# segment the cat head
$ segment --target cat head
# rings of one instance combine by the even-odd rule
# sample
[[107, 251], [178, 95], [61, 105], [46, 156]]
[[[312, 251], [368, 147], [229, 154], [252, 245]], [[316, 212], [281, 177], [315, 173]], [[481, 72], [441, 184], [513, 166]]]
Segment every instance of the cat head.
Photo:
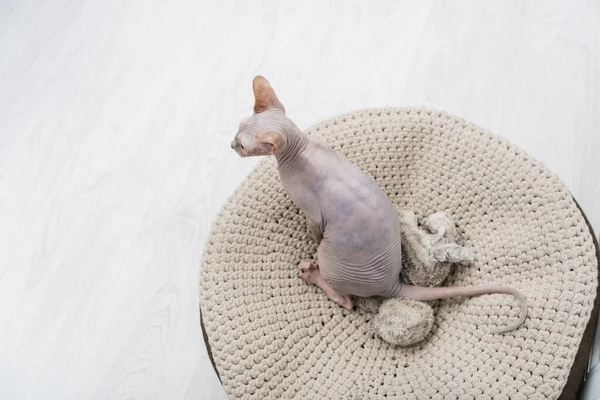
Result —
[[285, 115], [285, 109], [277, 97], [273, 89], [267, 80], [261, 76], [256, 76], [253, 81], [253, 89], [255, 100], [253, 115], [242, 120], [234, 139], [231, 143], [231, 147], [242, 157], [273, 155], [277, 153], [285, 143], [285, 129], [289, 126], [290, 121]]

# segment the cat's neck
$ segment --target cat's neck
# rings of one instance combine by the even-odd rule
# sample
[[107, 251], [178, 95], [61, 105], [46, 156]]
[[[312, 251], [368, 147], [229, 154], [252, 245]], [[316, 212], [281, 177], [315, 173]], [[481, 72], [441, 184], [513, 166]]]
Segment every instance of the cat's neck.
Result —
[[305, 150], [309, 142], [309, 137], [294, 125], [290, 129], [286, 130], [284, 135], [285, 137], [284, 143], [282, 147], [275, 155], [279, 168], [284, 168], [293, 164], [298, 158], [301, 153]]

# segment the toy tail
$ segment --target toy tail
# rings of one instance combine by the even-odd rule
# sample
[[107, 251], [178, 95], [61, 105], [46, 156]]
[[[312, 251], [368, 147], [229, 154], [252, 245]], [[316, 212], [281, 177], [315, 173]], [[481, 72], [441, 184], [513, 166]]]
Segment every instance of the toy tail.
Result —
[[465, 296], [473, 296], [487, 294], [509, 294], [514, 296], [520, 304], [520, 313], [519, 320], [515, 323], [508, 326], [497, 329], [494, 333], [501, 333], [511, 331], [519, 327], [526, 319], [528, 312], [528, 306], [527, 301], [524, 295], [516, 289], [505, 286], [497, 286], [485, 284], [474, 286], [450, 287], [422, 287], [404, 284], [399, 285], [394, 297], [402, 297], [419, 301], [428, 301], [446, 298]]

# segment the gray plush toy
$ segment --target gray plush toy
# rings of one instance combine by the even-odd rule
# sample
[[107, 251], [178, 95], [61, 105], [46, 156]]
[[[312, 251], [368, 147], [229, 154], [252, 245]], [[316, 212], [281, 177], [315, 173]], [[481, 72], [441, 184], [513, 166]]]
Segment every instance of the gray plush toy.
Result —
[[[411, 284], [422, 286], [440, 286], [450, 273], [452, 265], [459, 263], [464, 264], [473, 261], [474, 257], [470, 250], [456, 243], [457, 238], [454, 222], [445, 212], [437, 212], [425, 218], [420, 228], [416, 215], [411, 211], [398, 209], [402, 235], [403, 266], [402, 275], [404, 281]], [[390, 344], [402, 346], [408, 346], [421, 341], [428, 335], [432, 328], [434, 320], [433, 309], [428, 303], [400, 298], [393, 298], [385, 300], [381, 298], [356, 298], [355, 302], [356, 306], [368, 312], [377, 313], [372, 319], [371, 328], [374, 333]]]

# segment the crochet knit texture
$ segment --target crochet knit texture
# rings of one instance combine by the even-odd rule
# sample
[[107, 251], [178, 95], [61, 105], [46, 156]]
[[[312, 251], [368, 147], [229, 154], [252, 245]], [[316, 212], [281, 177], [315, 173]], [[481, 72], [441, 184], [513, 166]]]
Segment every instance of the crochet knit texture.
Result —
[[513, 145], [461, 119], [439, 111], [415, 109], [373, 109], [343, 115], [312, 127], [306, 132], [325, 141], [373, 177], [396, 206], [414, 211], [419, 218], [441, 210], [453, 216], [464, 244], [474, 252], [476, 259], [471, 265], [456, 268], [444, 285], [503, 284], [515, 287], [527, 297], [530, 308], [527, 320], [518, 330], [502, 334], [489, 333], [518, 319], [518, 305], [510, 295], [492, 295], [436, 301], [434, 328], [426, 340], [411, 347], [395, 347], [374, 336], [369, 329], [372, 312], [362, 309], [347, 311], [330, 301], [322, 291], [297, 277], [299, 261], [313, 258], [317, 245], [308, 238], [305, 218], [282, 190], [274, 158], [264, 159], [229, 199], [216, 220], [205, 249], [201, 271], [200, 304], [213, 356], [225, 389], [231, 399], [394, 399], [555, 399], [565, 384], [593, 305], [597, 281], [597, 264], [592, 236], [568, 189], [554, 174]]

